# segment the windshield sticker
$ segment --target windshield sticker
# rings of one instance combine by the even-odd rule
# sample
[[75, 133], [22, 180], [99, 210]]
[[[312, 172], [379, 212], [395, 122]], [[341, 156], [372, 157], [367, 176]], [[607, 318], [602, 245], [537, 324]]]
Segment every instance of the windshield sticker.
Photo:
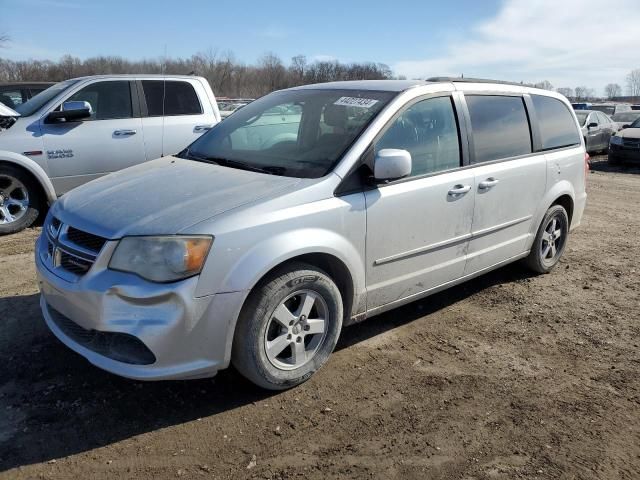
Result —
[[369, 108], [376, 104], [379, 100], [365, 98], [351, 97], [346, 97], [346, 96], [338, 99], [333, 105], [349, 106], [354, 107]]

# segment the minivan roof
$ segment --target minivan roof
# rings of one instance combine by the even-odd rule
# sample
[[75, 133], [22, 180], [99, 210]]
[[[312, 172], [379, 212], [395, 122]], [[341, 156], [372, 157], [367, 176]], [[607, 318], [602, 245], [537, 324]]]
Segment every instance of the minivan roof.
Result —
[[296, 89], [318, 89], [371, 90], [397, 92], [401, 92], [417, 86], [431, 85], [439, 83], [480, 83], [498, 85], [506, 85], [551, 92], [547, 90], [543, 90], [520, 83], [486, 79], [459, 77], [431, 77], [425, 80], [366, 80], [344, 81], [311, 84], [294, 87]]

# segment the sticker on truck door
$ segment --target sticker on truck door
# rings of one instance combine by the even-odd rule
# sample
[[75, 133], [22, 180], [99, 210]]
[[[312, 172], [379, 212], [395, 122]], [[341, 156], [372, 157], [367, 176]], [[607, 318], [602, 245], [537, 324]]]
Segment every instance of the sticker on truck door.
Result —
[[365, 108], [369, 108], [376, 104], [379, 100], [364, 98], [343, 96], [333, 103], [336, 105], [347, 106]]

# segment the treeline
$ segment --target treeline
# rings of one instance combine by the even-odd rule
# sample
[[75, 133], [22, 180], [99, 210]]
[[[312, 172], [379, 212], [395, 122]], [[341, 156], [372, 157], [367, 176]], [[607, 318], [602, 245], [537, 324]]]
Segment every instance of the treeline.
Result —
[[128, 60], [117, 56], [98, 56], [82, 60], [67, 54], [58, 61], [42, 60], [16, 61], [0, 58], [0, 82], [33, 81], [58, 81], [81, 76], [101, 74], [142, 73], [191, 74], [205, 77], [209, 82], [216, 96], [239, 97], [257, 97], [275, 90], [304, 84], [343, 80], [374, 79], [386, 79], [393, 78], [391, 69], [385, 64], [368, 62], [360, 63], [343, 63], [336, 61], [309, 61], [304, 55], [294, 56], [287, 65], [277, 55], [270, 53], [263, 55], [256, 64], [249, 65], [236, 61], [231, 53], [220, 54], [216, 50], [194, 55], [189, 58], [148, 59], [137, 61]]

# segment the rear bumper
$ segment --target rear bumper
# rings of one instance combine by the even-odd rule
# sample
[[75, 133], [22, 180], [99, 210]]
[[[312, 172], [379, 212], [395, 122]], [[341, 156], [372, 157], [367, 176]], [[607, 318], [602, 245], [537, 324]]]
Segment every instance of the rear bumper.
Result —
[[583, 192], [582, 194], [576, 196], [574, 200], [574, 206], [573, 213], [571, 221], [570, 232], [579, 226], [580, 226], [586, 204], [587, 197], [587, 193]]
[[244, 298], [242, 291], [195, 298], [198, 277], [170, 284], [154, 284], [131, 275], [99, 268], [98, 264], [77, 282], [70, 282], [54, 274], [43, 262], [39, 240], [36, 247], [36, 265], [41, 296], [40, 305], [47, 326], [60, 341], [99, 368], [124, 377], [141, 380], [157, 380], [211, 377], [229, 364], [230, 348], [235, 322]]

